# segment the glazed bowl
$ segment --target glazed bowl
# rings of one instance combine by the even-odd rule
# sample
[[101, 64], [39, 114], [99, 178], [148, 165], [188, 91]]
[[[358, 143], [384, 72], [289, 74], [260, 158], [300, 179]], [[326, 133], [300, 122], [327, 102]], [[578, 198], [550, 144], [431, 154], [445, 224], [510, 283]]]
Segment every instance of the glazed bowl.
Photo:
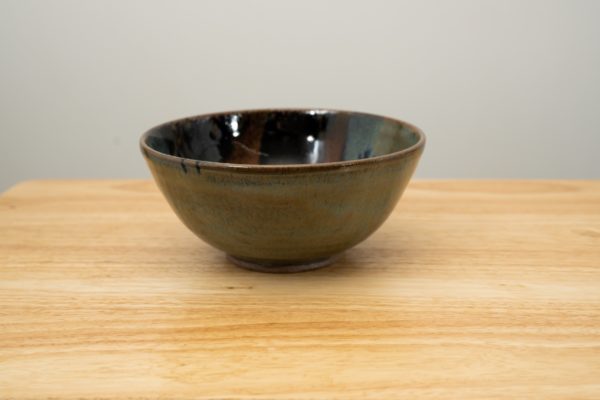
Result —
[[140, 139], [141, 150], [158, 186], [181, 221], [201, 239], [226, 253], [231, 261], [244, 268], [267, 272], [295, 272], [318, 268], [329, 264], [341, 253], [366, 239], [385, 221], [395, 207], [414, 171], [425, 146], [424, 134], [413, 125], [394, 119], [365, 113], [318, 109], [268, 109], [206, 114], [165, 123], [147, 131]]

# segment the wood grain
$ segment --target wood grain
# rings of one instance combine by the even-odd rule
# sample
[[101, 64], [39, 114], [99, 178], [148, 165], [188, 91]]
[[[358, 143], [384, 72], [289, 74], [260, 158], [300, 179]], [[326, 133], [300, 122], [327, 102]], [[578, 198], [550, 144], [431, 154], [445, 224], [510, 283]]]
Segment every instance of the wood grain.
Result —
[[238, 269], [184, 228], [150, 181], [36, 181], [19, 184], [0, 197], [0, 399], [38, 399], [343, 398], [543, 399], [600, 398], [600, 181], [416, 181], [411, 184], [391, 218], [374, 236], [351, 251], [332, 268], [295, 275], [268, 275]]

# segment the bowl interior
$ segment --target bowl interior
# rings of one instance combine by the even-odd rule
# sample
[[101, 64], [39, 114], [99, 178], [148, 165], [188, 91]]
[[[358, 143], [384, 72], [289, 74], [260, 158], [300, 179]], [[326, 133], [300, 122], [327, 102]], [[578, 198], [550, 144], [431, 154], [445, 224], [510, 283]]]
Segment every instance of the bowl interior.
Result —
[[355, 160], [390, 154], [411, 147], [419, 142], [421, 135], [417, 129], [402, 122], [374, 115], [351, 112], [320, 110], [259, 110], [205, 115], [183, 119], [161, 125], [148, 131], [142, 140], [149, 147], [164, 154], [190, 159], [225, 163], [262, 165], [275, 164], [308, 164]]

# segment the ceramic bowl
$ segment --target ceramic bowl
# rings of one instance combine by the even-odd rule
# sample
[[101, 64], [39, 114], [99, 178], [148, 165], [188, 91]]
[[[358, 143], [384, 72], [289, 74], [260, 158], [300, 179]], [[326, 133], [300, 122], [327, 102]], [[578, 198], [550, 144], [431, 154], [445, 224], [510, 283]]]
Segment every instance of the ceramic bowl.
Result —
[[425, 138], [422, 132], [413, 125], [398, 120], [365, 113], [318, 109], [268, 109], [207, 114], [165, 123], [149, 130], [140, 139], [141, 150], [160, 189], [179, 218], [196, 235], [214, 247], [225, 252], [235, 264], [248, 269], [271, 272], [295, 272], [318, 268], [329, 264], [341, 253], [369, 237], [390, 215], [412, 175], [424, 148]]

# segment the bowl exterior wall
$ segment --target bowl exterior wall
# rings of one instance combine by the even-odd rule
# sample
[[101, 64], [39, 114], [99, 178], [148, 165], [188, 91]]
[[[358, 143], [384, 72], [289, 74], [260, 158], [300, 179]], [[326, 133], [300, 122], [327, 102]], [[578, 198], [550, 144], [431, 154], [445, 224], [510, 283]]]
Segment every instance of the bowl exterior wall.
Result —
[[279, 168], [275, 167], [260, 171], [206, 167], [202, 163], [184, 162], [179, 163], [161, 158], [143, 151], [145, 158], [160, 189], [179, 218], [189, 229], [206, 242], [236, 258], [264, 264], [283, 264], [307, 262], [326, 258], [342, 252], [364, 240], [376, 230], [391, 213], [402, 194], [414, 171], [423, 150], [423, 147], [397, 158], [368, 163], [360, 163], [327, 169]]

